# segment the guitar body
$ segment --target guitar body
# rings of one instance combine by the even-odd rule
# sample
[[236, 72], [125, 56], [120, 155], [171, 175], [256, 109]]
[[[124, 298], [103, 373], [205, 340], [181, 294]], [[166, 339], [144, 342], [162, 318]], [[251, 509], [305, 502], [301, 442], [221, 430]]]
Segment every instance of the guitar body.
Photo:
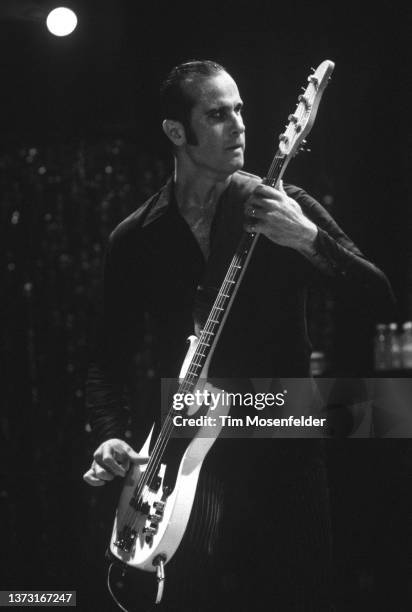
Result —
[[[157, 563], [160, 557], [166, 564], [173, 556], [183, 537], [188, 523], [194, 500], [201, 467], [206, 456], [220, 432], [221, 426], [216, 425], [213, 429], [214, 438], [209, 428], [200, 426], [193, 438], [172, 440], [170, 445], [173, 450], [170, 465], [167, 460], [167, 453], [150, 481], [154, 486], [146, 483], [136, 503], [135, 493], [148, 465], [132, 465], [126, 477], [116, 513], [110, 544], [110, 551], [117, 559], [131, 567], [151, 572], [157, 571]], [[190, 336], [190, 345], [181, 370], [180, 379], [184, 377], [199, 342], [197, 336]], [[149, 456], [153, 431], [153, 427], [140, 453]], [[221, 415], [227, 415], [230, 409], [230, 404], [214, 408]], [[208, 385], [202, 375], [196, 388], [203, 391]], [[187, 412], [187, 416], [195, 416], [200, 409], [194, 406]], [[201, 412], [207, 417], [213, 414], [210, 406], [206, 412], [202, 406]], [[206, 366], [202, 372], [206, 377]], [[180, 457], [176, 457], [176, 450], [180, 453]]]

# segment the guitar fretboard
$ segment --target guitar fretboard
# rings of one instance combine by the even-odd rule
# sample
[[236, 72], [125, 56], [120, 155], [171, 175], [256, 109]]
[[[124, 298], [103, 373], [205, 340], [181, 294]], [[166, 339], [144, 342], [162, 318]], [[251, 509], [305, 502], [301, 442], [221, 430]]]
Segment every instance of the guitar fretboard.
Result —
[[[188, 393], [192, 392], [198, 381], [207, 360], [211, 355], [215, 346], [225, 318], [228, 314], [232, 302], [238, 288], [259, 235], [255, 233], [244, 232], [237, 248], [204, 327], [201, 332], [198, 344], [185, 376], [179, 388], [179, 393]], [[278, 151], [274, 157], [267, 176], [262, 183], [273, 187], [277, 184], [284, 170], [285, 156]]]

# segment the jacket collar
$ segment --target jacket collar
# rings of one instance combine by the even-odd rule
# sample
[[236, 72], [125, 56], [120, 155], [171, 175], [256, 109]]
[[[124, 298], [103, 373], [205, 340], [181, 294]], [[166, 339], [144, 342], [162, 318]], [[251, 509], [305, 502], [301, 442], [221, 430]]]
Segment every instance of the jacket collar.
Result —
[[143, 223], [143, 227], [149, 225], [167, 213], [172, 206], [175, 206], [175, 200], [173, 190], [173, 177], [170, 177], [164, 186], [152, 198], [148, 203], [149, 207], [149, 211], [146, 215]]
[[[173, 187], [174, 187], [173, 175], [171, 175], [164, 186], [147, 202], [148, 210], [142, 225], [144, 227], [151, 224], [171, 211], [178, 213], [178, 209]], [[233, 174], [229, 185], [222, 195], [220, 200], [224, 201], [229, 193], [238, 193], [235, 199], [234, 206], [238, 209], [238, 201], [246, 200], [247, 197], [261, 180], [259, 177], [239, 171]]]

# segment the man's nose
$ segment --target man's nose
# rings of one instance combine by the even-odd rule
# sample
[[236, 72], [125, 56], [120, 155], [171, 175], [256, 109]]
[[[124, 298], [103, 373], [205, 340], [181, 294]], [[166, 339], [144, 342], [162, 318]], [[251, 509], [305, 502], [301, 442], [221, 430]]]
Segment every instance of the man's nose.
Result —
[[233, 123], [232, 128], [232, 132], [235, 133], [239, 133], [241, 134], [245, 132], [245, 127], [242, 116], [239, 114], [234, 113], [232, 123]]

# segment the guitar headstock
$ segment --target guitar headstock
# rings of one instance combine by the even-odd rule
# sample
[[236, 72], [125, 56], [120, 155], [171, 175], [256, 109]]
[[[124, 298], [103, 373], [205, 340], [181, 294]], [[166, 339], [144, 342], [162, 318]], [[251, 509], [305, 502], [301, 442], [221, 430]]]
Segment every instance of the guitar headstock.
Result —
[[289, 122], [285, 130], [279, 137], [279, 150], [281, 154], [290, 157], [296, 154], [310, 131], [313, 125], [321, 98], [330, 78], [335, 66], [334, 62], [325, 59], [318, 67], [308, 78], [309, 83], [302, 94], [298, 97], [298, 104], [293, 114], [289, 115], [288, 120]]

